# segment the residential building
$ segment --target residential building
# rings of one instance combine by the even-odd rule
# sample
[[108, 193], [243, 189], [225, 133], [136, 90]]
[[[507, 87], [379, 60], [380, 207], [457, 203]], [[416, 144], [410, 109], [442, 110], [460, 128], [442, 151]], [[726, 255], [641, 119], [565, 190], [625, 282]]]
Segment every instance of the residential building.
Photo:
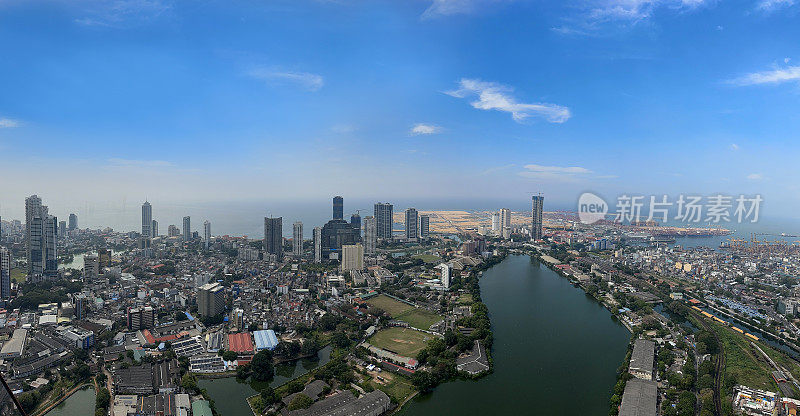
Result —
[[314, 263], [321, 263], [322, 259], [322, 227], [315, 227], [313, 230], [313, 235], [314, 257]]
[[69, 216], [68, 228], [70, 232], [71, 231], [76, 230], [78, 227], [78, 219], [76, 214], [72, 213]]
[[533, 195], [532, 198], [531, 231], [531, 240], [539, 240], [543, 237], [542, 230], [543, 208], [543, 201], [544, 197], [541, 195]]
[[408, 208], [405, 212], [405, 217], [406, 239], [410, 240], [414, 240], [418, 238], [419, 232], [419, 218], [418, 211], [414, 208]]
[[335, 196], [333, 199], [333, 219], [336, 220], [343, 220], [343, 198], [340, 196]]
[[420, 238], [425, 239], [429, 238], [430, 230], [430, 218], [428, 214], [421, 214], [419, 217], [419, 232]]
[[389, 203], [376, 203], [374, 206], [374, 215], [376, 223], [376, 236], [378, 239], [391, 240], [393, 237], [392, 228], [393, 230], [393, 205]]
[[0, 246], [0, 299], [3, 304], [11, 300], [11, 265], [13, 264], [11, 261], [11, 251], [4, 246]]
[[205, 284], [198, 289], [197, 297], [198, 313], [202, 316], [206, 317], [219, 315], [223, 312], [225, 307], [224, 292], [224, 288], [217, 282]]
[[360, 243], [350, 245], [342, 245], [342, 258], [340, 267], [342, 271], [361, 270], [364, 268], [364, 246]]
[[190, 216], [187, 216], [183, 217], [183, 240], [186, 241], [190, 241], [192, 238], [191, 227]]
[[211, 223], [207, 220], [205, 220], [203, 226], [204, 224], [204, 238], [203, 236], [204, 247], [207, 251], [209, 249], [211, 241]]
[[151, 231], [153, 237], [158, 237], [159, 235], [158, 223], [156, 220], [152, 220]]
[[303, 223], [298, 221], [293, 223], [293, 255], [298, 258], [302, 256], [303, 250]]
[[99, 256], [94, 254], [86, 254], [83, 259], [84, 261], [83, 275], [85, 280], [89, 281], [98, 279], [100, 273]]
[[146, 201], [142, 206], [142, 213], [141, 232], [143, 237], [152, 237], [152, 208], [150, 203]]
[[277, 261], [281, 261], [283, 257], [282, 219], [282, 217], [264, 217], [264, 246], [265, 256], [274, 255]]
[[367, 255], [371, 255], [375, 254], [377, 243], [377, 228], [376, 221], [374, 216], [368, 216], [364, 218], [363, 226], [364, 228], [364, 240], [365, 252]]

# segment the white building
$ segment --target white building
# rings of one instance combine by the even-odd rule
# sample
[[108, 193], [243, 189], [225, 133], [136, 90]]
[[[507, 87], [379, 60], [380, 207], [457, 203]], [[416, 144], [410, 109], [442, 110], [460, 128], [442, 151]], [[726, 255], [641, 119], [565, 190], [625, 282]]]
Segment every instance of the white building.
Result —
[[314, 257], [314, 263], [321, 263], [322, 259], [322, 227], [315, 227], [313, 230]]
[[365, 253], [369, 255], [374, 255], [377, 243], [377, 228], [376, 221], [374, 216], [367, 216], [363, 220]]
[[451, 268], [447, 263], [442, 263], [435, 267], [440, 272], [440, 278], [442, 285], [445, 289], [449, 289], [451, 277]]
[[208, 250], [210, 245], [211, 239], [211, 223], [207, 220], [205, 221], [204, 222], [204, 246], [206, 250]]
[[303, 223], [298, 221], [293, 224], [293, 255], [296, 257], [301, 257], [303, 252]]
[[362, 270], [364, 267], [364, 246], [360, 243], [352, 245], [343, 245], [342, 249], [341, 271]]

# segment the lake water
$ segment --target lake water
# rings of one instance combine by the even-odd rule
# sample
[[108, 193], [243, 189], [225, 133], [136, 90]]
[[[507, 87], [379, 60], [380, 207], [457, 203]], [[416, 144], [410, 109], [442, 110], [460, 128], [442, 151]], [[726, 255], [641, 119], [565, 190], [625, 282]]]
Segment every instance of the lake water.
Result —
[[96, 394], [93, 387], [87, 385], [87, 387], [76, 392], [60, 404], [48, 412], [45, 416], [81, 416], [94, 415], [95, 409], [95, 402]]
[[274, 379], [270, 382], [241, 381], [233, 377], [210, 379], [201, 379], [197, 381], [201, 388], [205, 388], [210, 396], [214, 400], [217, 410], [224, 416], [252, 416], [252, 412], [246, 400], [250, 396], [257, 394], [267, 385], [277, 387], [314, 369], [330, 361], [331, 346], [329, 346], [319, 351], [317, 360], [303, 359], [276, 366]]
[[441, 385], [432, 393], [414, 399], [400, 412], [403, 416], [478, 415], [572, 415], [576, 414], [605, 415], [609, 409], [609, 401], [616, 379], [616, 371], [625, 356], [631, 333], [613, 319], [610, 312], [545, 266], [527, 256], [511, 256], [485, 273], [481, 279], [482, 296], [490, 311], [494, 336], [494, 373], [477, 381], [461, 380]]

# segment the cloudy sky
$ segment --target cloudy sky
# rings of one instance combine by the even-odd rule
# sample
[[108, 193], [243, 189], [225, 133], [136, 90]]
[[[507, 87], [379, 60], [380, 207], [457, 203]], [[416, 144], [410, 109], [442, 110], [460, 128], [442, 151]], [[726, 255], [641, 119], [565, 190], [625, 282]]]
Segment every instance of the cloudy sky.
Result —
[[395, 1], [326, 0], [218, 1], [120, 0], [0, 0], [0, 216], [20, 217], [25, 196], [36, 193], [52, 206], [92, 206], [114, 201], [246, 201], [328, 197], [335, 194], [364, 199], [463, 198], [526, 201], [532, 192], [543, 192], [553, 207], [572, 205], [581, 191], [591, 190], [604, 194], [763, 193], [767, 212], [794, 217], [800, 202], [800, 171], [796, 168], [800, 145], [800, 1], [788, 0], [417, 0]]

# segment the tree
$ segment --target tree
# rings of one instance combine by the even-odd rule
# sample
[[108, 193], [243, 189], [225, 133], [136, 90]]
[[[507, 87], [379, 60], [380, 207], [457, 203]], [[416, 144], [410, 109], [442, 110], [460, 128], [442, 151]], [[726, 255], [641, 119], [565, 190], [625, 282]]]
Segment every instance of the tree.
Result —
[[106, 409], [110, 402], [110, 394], [107, 388], [101, 387], [98, 392], [96, 398], [96, 407], [99, 408]]
[[270, 406], [275, 403], [277, 403], [280, 399], [279, 395], [276, 393], [272, 387], [267, 386], [266, 388], [261, 391], [260, 396], [262, 404], [265, 408]]
[[238, 358], [238, 354], [234, 351], [228, 351], [230, 350], [222, 352], [222, 356], [223, 360], [228, 361], [233, 361], [237, 359]]
[[289, 411], [301, 409], [305, 409], [309, 407], [313, 404], [313, 400], [309, 397], [304, 394], [299, 393], [292, 399], [288, 406]]
[[272, 354], [267, 350], [263, 350], [254, 355], [250, 365], [251, 367], [253, 380], [262, 381], [267, 381], [272, 379], [274, 375], [274, 369], [272, 363]]

